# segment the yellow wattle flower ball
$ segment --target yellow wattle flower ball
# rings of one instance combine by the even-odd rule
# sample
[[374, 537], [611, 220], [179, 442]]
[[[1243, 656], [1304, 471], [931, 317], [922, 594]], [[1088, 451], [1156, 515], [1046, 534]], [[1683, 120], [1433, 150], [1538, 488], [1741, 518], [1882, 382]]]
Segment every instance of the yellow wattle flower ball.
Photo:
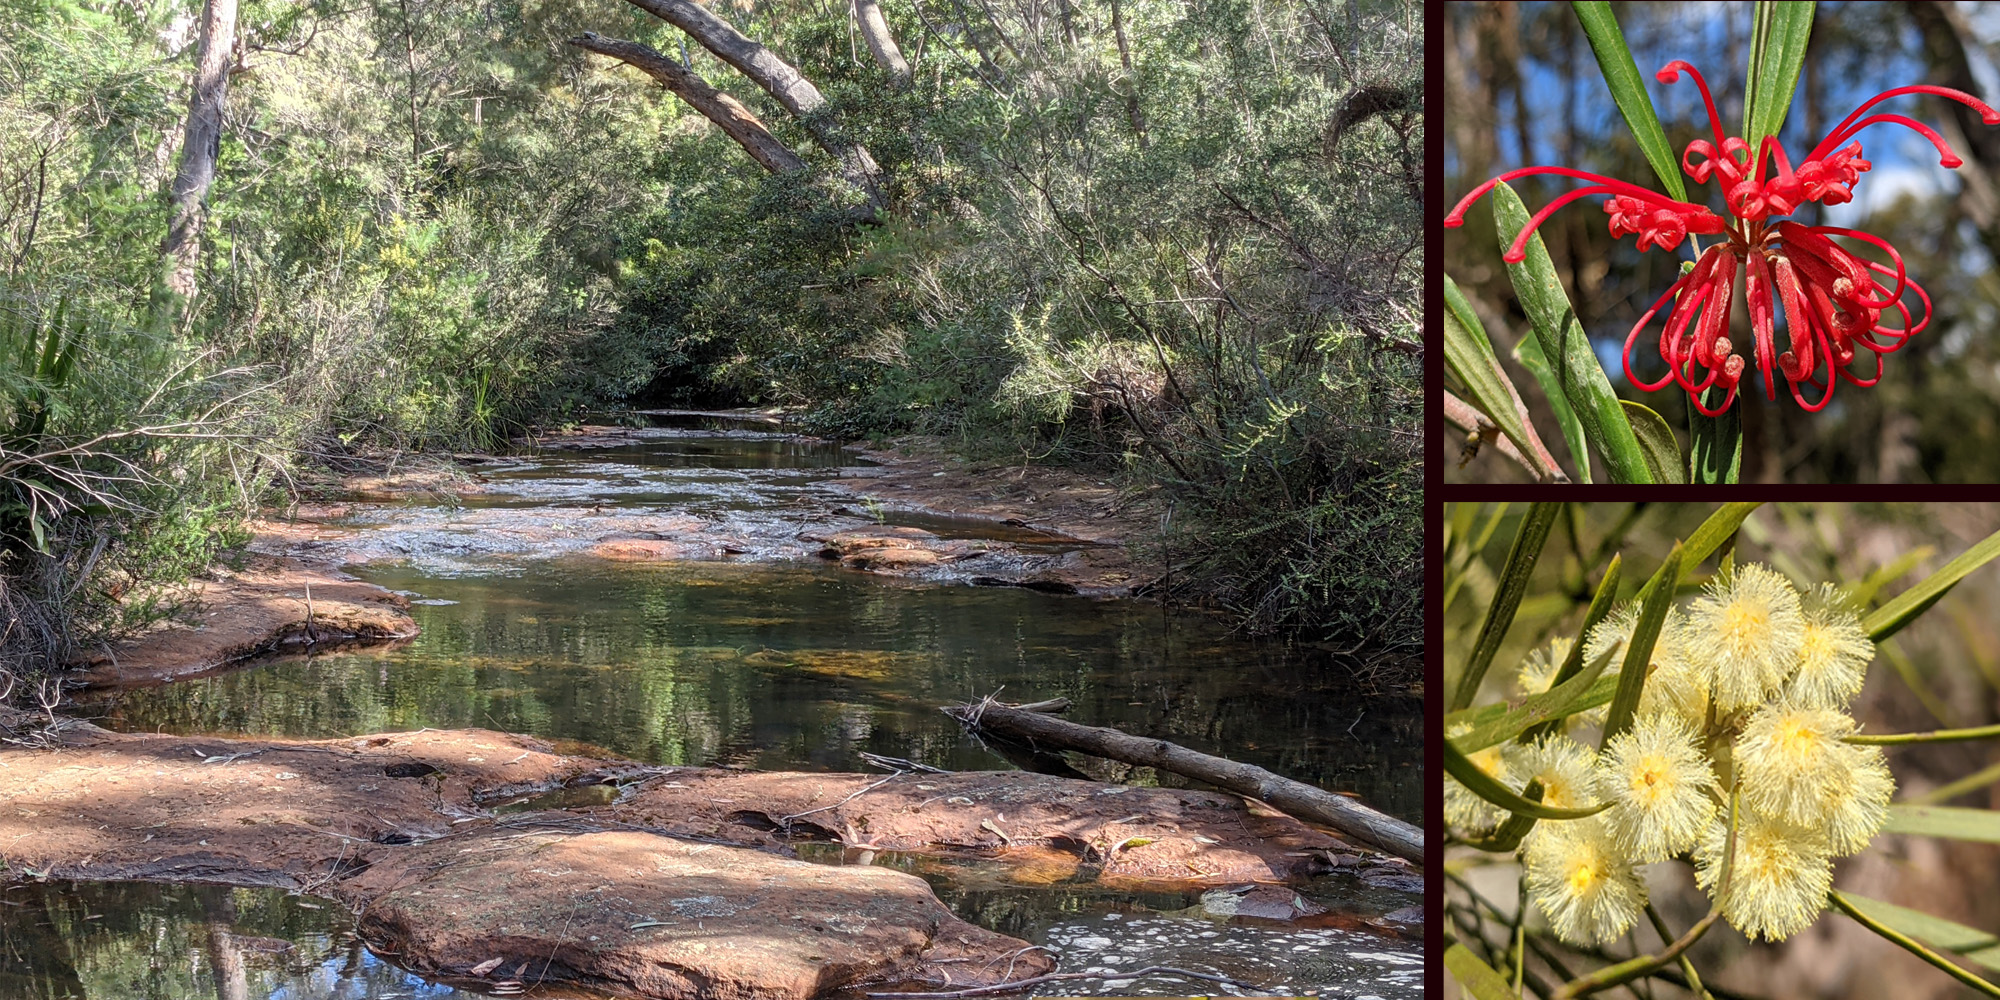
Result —
[[1763, 707], [1750, 716], [1734, 746], [1734, 762], [1741, 799], [1749, 809], [1778, 821], [1806, 827], [1822, 827], [1841, 800], [1854, 789], [1856, 767], [1861, 761], [1854, 747], [1842, 741], [1857, 728], [1853, 719], [1838, 711], [1798, 706], [1782, 700]]
[[1828, 845], [1836, 856], [1852, 855], [1866, 848], [1885, 823], [1889, 804], [1896, 787], [1881, 747], [1868, 745], [1848, 745], [1852, 760], [1850, 785], [1833, 804], [1826, 826]]
[[[1530, 697], [1545, 693], [1553, 687], [1555, 678], [1573, 649], [1574, 640], [1566, 636], [1556, 636], [1546, 645], [1530, 652], [1524, 659], [1516, 675], [1514, 688], [1521, 697]], [[1608, 706], [1601, 705], [1569, 717], [1566, 728], [1573, 733], [1586, 729], [1592, 725], [1602, 725], [1608, 713]]]
[[[1448, 827], [1461, 833], [1474, 834], [1491, 832], [1509, 813], [1488, 802], [1447, 774], [1444, 789], [1445, 817]], [[1469, 761], [1481, 771], [1505, 785], [1512, 785], [1502, 746], [1495, 745], [1467, 754]], [[1469, 733], [1473, 727], [1467, 723], [1460, 723], [1447, 728], [1446, 738], [1456, 739]]]
[[[1545, 736], [1532, 744], [1512, 744], [1509, 748], [1508, 770], [1514, 788], [1524, 791], [1532, 780], [1542, 784], [1542, 804], [1555, 808], [1574, 809], [1593, 807], [1598, 801], [1594, 768], [1595, 751], [1565, 735], [1557, 733]], [[1527, 839], [1531, 841], [1542, 834], [1549, 824], [1541, 821], [1529, 833]]]
[[1631, 929], [1647, 900], [1646, 889], [1628, 857], [1616, 847], [1599, 816], [1567, 821], [1544, 820], [1536, 824], [1536, 835], [1523, 849], [1525, 879], [1531, 899], [1545, 915], [1559, 940], [1578, 945], [1603, 945], [1615, 940]]
[[1844, 709], [1863, 686], [1866, 668], [1875, 656], [1875, 648], [1857, 614], [1843, 606], [1841, 593], [1832, 583], [1824, 583], [1807, 594], [1803, 602], [1805, 624], [1794, 675], [1786, 688], [1787, 695], [1796, 703], [1815, 707]]
[[1573, 640], [1566, 636], [1556, 636], [1545, 646], [1532, 650], [1522, 662], [1515, 680], [1516, 692], [1524, 698], [1545, 693], [1552, 687], [1554, 679], [1573, 647]]
[[1751, 813], [1740, 817], [1727, 887], [1720, 885], [1728, 835], [1725, 813], [1711, 823], [1695, 853], [1697, 885], [1721, 903], [1724, 919], [1749, 938], [1780, 941], [1812, 924], [1824, 907], [1831, 884], [1832, 862], [1824, 840], [1812, 831]]
[[1784, 685], [1796, 666], [1805, 631], [1805, 620], [1798, 594], [1783, 576], [1761, 565], [1749, 564], [1739, 567], [1727, 582], [1714, 581], [1689, 610], [1684, 636], [1685, 654], [1704, 671], [1710, 696], [1719, 711], [1731, 712], [1761, 704]]
[[[1669, 607], [1648, 662], [1648, 678], [1636, 713], [1642, 717], [1666, 713], [1675, 715], [1697, 731], [1705, 727], [1709, 698], [1706, 676], [1686, 655], [1686, 614], [1677, 607]], [[1617, 670], [1622, 663], [1625, 647], [1636, 628], [1641, 609], [1635, 604], [1628, 604], [1607, 615], [1587, 636], [1584, 657], [1590, 662], [1609, 651], [1613, 660], [1606, 670]]]
[[1710, 793], [1718, 783], [1692, 729], [1676, 716], [1663, 714], [1637, 720], [1633, 728], [1615, 737], [1600, 754], [1596, 772], [1598, 793], [1614, 805], [1602, 815], [1616, 843], [1640, 863], [1660, 862], [1695, 846], [1718, 808]]
[[[1615, 673], [1622, 664], [1626, 646], [1636, 628], [1641, 611], [1637, 603], [1627, 603], [1613, 610], [1591, 629], [1585, 639], [1584, 656], [1586, 662], [1593, 662], [1608, 652], [1612, 658], [1607, 669]], [[1658, 669], [1662, 665], [1663, 643], [1656, 643], [1649, 665], [1649, 671]], [[1669, 633], [1680, 614], [1678, 608], [1670, 608], [1667, 621], [1662, 628], [1662, 638]]]

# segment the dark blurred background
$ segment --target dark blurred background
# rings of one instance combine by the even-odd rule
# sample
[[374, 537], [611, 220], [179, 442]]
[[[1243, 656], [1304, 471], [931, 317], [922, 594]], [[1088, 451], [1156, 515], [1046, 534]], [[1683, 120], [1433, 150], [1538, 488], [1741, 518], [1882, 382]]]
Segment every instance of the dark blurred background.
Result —
[[[1840, 225], [1869, 231], [1893, 243], [1937, 306], [1932, 326], [1886, 359], [1886, 375], [1873, 389], [1842, 384], [1825, 412], [1803, 413], [1781, 385], [1776, 403], [1745, 373], [1743, 482], [2000, 482], [2000, 282], [1992, 272], [2000, 246], [2000, 127], [1982, 126], [1975, 113], [1941, 97], [1901, 97], [1871, 110], [1904, 113], [1938, 129], [1965, 162], [1958, 170], [1943, 170], [1929, 144], [1905, 127], [1876, 125], [1858, 136], [1874, 168], [1857, 184], [1855, 202], [1829, 210], [1814, 204], [1791, 217], [1807, 225]], [[1446, 205], [1497, 173], [1527, 165], [1566, 165], [1661, 190], [1606, 90], [1596, 62], [1568, 3], [1446, 3], [1444, 17]], [[1822, 3], [1818, 5], [1807, 58], [1781, 140], [1795, 161], [1858, 104], [1885, 89], [1914, 83], [1950, 85], [2000, 105], [2000, 3]], [[1626, 336], [1640, 315], [1671, 285], [1688, 251], [1637, 253], [1633, 239], [1611, 240], [1599, 197], [1567, 206], [1539, 230], [1617, 393], [1660, 411], [1687, 448], [1686, 395], [1675, 387], [1648, 394], [1626, 383], [1619, 357]], [[1670, 59], [1687, 59], [1703, 73], [1715, 95], [1726, 135], [1740, 134], [1751, 3], [1622, 3], [1613, 5], [1677, 158], [1689, 140], [1710, 136], [1698, 91], [1686, 77], [1670, 87], [1652, 75]], [[1544, 439], [1562, 465], [1575, 468], [1537, 384], [1509, 355], [1528, 328], [1501, 265], [1489, 207], [1483, 202], [1445, 236], [1445, 266], [1473, 303]], [[1447, 482], [1527, 482], [1524, 471], [1488, 448], [1463, 467], [1447, 465]], [[1514, 185], [1532, 212], [1581, 182], [1528, 177]], [[1749, 331], [1739, 280], [1732, 339], [1746, 345]], [[1721, 211], [1720, 191], [1688, 180], [1690, 197]], [[1634, 352], [1657, 371], [1657, 325]], [[1464, 436], [1439, 425], [1455, 455]]]

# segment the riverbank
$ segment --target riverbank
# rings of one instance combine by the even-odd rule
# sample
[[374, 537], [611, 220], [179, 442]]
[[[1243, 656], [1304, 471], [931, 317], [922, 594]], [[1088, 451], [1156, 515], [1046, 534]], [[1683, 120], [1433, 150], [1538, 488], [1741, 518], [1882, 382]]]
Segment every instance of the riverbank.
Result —
[[186, 599], [189, 611], [181, 618], [163, 620], [140, 634], [93, 653], [71, 677], [86, 686], [156, 683], [203, 674], [260, 656], [309, 649], [324, 650], [347, 644], [395, 641], [414, 637], [418, 631], [406, 598], [343, 573], [330, 564], [314, 564], [252, 552], [244, 554], [235, 568], [219, 564], [206, 579], [191, 581]]

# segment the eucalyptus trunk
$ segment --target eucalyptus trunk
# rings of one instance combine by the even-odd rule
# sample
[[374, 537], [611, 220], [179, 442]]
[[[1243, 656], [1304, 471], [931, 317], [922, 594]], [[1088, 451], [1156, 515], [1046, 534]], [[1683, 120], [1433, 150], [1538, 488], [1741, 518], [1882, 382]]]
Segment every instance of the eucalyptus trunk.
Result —
[[196, 296], [196, 272], [206, 196], [214, 177], [219, 150], [222, 111], [225, 103], [234, 42], [237, 10], [237, 0], [205, 0], [197, 57], [197, 67], [189, 103], [179, 168], [171, 189], [172, 216], [162, 250], [166, 287], [185, 301]]

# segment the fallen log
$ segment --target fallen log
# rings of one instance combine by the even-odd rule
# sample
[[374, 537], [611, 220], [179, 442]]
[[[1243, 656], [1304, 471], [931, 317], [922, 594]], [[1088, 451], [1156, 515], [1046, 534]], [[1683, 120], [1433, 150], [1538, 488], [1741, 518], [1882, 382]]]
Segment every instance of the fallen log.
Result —
[[1002, 704], [989, 697], [975, 704], [944, 707], [943, 711], [974, 733], [1030, 745], [1042, 750], [1071, 750], [1136, 765], [1153, 767], [1210, 783], [1219, 788], [1262, 801], [1297, 818], [1325, 824], [1373, 848], [1421, 864], [1424, 857], [1423, 833], [1415, 826], [1319, 788], [1277, 775], [1258, 767], [1200, 753], [1163, 740], [1136, 737], [1114, 729], [1084, 726]]

